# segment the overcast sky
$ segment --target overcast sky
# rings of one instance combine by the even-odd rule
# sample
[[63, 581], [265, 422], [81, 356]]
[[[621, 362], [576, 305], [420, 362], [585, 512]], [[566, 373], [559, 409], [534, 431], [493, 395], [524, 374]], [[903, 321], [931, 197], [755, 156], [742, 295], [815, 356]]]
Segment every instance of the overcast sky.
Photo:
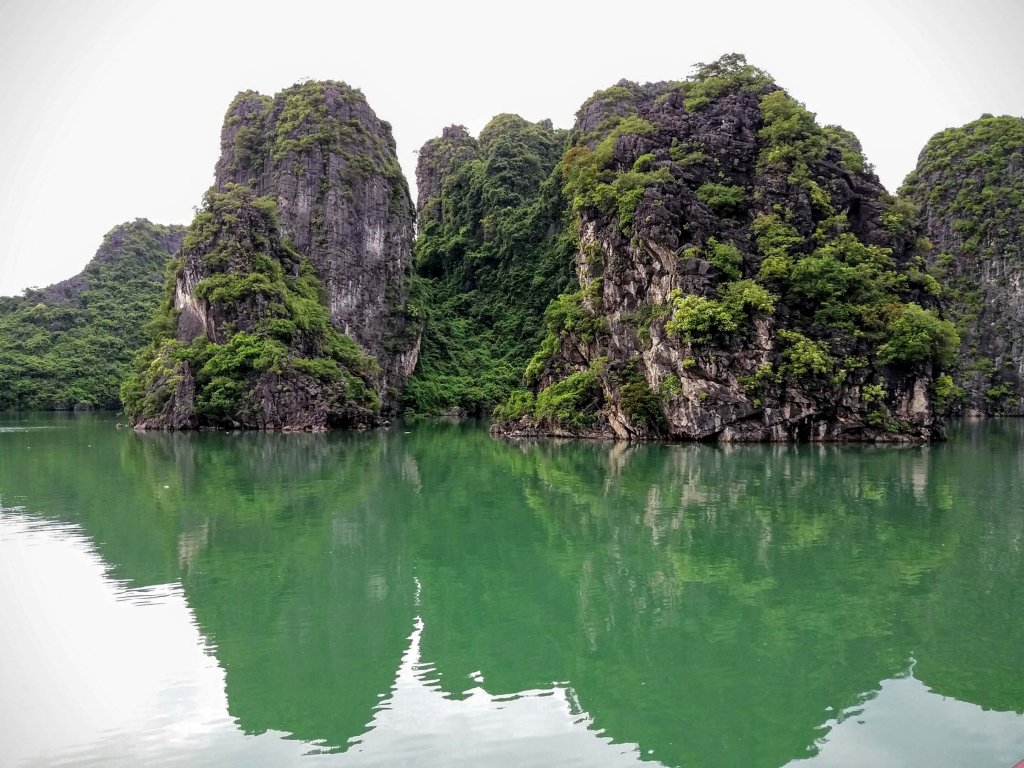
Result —
[[506, 111], [569, 128], [579, 104], [594, 91], [625, 77], [640, 82], [683, 78], [694, 64], [736, 50], [767, 71], [824, 122], [838, 123], [857, 133], [885, 185], [894, 192], [931, 134], [986, 113], [1024, 115], [1024, 0], [755, 0], [646, 2], [570, 2], [523, 0], [513, 3], [345, 1], [146, 2], [140, 0], [0, 0], [0, 296], [51, 283], [77, 273], [93, 255], [106, 230], [140, 216], [159, 223], [188, 223], [212, 179], [222, 117], [234, 93], [248, 88], [271, 94], [303, 78], [337, 78], [361, 89], [378, 115], [392, 123], [402, 165], [412, 184], [416, 149], [450, 123], [462, 123], [476, 134], [492, 115]]

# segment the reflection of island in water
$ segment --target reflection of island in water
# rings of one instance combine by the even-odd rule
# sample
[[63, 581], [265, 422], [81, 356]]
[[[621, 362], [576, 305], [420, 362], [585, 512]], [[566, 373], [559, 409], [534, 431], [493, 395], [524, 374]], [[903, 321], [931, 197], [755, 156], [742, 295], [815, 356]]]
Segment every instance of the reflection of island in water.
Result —
[[[494, 441], [481, 432], [459, 427], [377, 435], [106, 435], [106, 450], [81, 454], [82, 474], [114, 473], [119, 498], [111, 500], [108, 483], [61, 484], [58, 465], [32, 474], [16, 452], [0, 456], [0, 490], [23, 494], [35, 512], [64, 514], [47, 501], [55, 498], [83, 525], [119, 578], [181, 580], [188, 601], [224, 670], [230, 712], [247, 734], [275, 730], [367, 758], [382, 743], [450, 744], [447, 727], [480, 728], [490, 744], [546, 708], [568, 709], [611, 740], [589, 739], [606, 757], [688, 764], [778, 766], [813, 753], [825, 725], [839, 742], [857, 721], [837, 717], [864, 704], [863, 693], [881, 691], [869, 709], [908, 684], [984, 708], [1018, 713], [1024, 710], [1024, 681], [1019, 677], [1024, 524], [1013, 507], [1021, 477], [1021, 425], [990, 424], [942, 447], [899, 449], [841, 447], [529, 445]], [[836, 751], [826, 742], [818, 759], [827, 765]], [[418, 733], [401, 742], [406, 725]]]

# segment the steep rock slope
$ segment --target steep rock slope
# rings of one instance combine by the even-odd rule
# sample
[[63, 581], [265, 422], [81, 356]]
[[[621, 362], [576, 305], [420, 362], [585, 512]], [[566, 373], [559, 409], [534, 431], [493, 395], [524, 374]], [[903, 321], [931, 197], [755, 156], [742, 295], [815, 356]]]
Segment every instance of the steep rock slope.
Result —
[[522, 370], [543, 336], [543, 308], [570, 282], [572, 246], [558, 168], [568, 133], [554, 129], [548, 120], [533, 124], [515, 115], [503, 114], [492, 119], [475, 140], [460, 126], [449, 127], [421, 148], [417, 167], [419, 234], [415, 248], [416, 304], [426, 317], [419, 365], [409, 381], [403, 401], [410, 412], [486, 415], [519, 384]]
[[155, 326], [155, 340], [141, 355], [121, 391], [126, 412], [140, 429], [191, 429], [210, 426], [232, 426], [245, 428], [322, 430], [331, 427], [362, 426], [376, 424], [380, 401], [371, 387], [379, 371], [374, 360], [332, 325], [322, 299], [323, 287], [309, 263], [283, 241], [275, 202], [239, 185], [222, 194], [211, 190], [186, 235], [181, 258]]
[[386, 405], [393, 404], [416, 363], [420, 324], [407, 311], [415, 210], [398, 162], [390, 124], [377, 117], [360, 91], [338, 81], [308, 82], [290, 87], [271, 98], [251, 91], [239, 94], [228, 108], [221, 136], [221, 156], [216, 165], [215, 190], [223, 192], [233, 184], [249, 185], [259, 196], [271, 196], [278, 204], [283, 236], [308, 260], [325, 286], [331, 320], [340, 331], [351, 336], [381, 364], [381, 378], [377, 385]]
[[925, 233], [933, 248], [928, 263], [944, 288], [944, 302], [960, 330], [961, 344], [955, 378], [965, 395], [953, 407], [968, 414], [1024, 414], [1024, 118], [986, 116], [965, 126], [941, 131], [928, 142], [900, 194], [917, 205]]
[[94, 257], [79, 275], [40, 290], [28, 290], [23, 297], [0, 297], [0, 409], [42, 410], [87, 407], [116, 409], [120, 406], [118, 391], [134, 353], [148, 341], [143, 328], [160, 299], [166, 265], [181, 246], [184, 227], [156, 225], [141, 219], [120, 225], [108, 232]]
[[547, 336], [525, 373], [529, 391], [516, 392], [498, 412], [494, 432], [513, 435], [558, 434], [627, 438], [716, 439], [725, 441], [846, 440], [928, 440], [944, 435], [932, 403], [950, 380], [938, 378], [938, 367], [950, 360], [957, 341], [953, 327], [936, 313], [935, 286], [915, 245], [915, 221], [883, 190], [849, 131], [817, 125], [813, 115], [739, 55], [730, 55], [697, 69], [688, 81], [640, 86], [626, 81], [593, 96], [581, 108], [563, 168], [579, 231], [576, 267], [580, 290], [560, 296], [546, 311]]

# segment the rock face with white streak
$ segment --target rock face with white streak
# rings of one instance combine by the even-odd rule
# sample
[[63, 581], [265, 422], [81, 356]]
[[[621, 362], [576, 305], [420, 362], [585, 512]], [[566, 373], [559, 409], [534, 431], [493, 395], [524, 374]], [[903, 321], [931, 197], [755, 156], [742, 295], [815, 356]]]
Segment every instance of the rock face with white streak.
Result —
[[398, 163], [390, 124], [378, 118], [359, 90], [337, 81], [301, 82], [271, 97], [249, 91], [238, 94], [227, 111], [221, 137], [221, 155], [216, 166], [215, 190], [222, 192], [237, 184], [248, 185], [259, 196], [270, 196], [277, 202], [283, 236], [307, 259], [326, 288], [325, 304], [329, 307], [332, 323], [378, 360], [381, 370], [378, 388], [386, 412], [393, 409], [406, 379], [415, 367], [419, 345], [420, 324], [407, 310], [415, 213], [407, 184]]

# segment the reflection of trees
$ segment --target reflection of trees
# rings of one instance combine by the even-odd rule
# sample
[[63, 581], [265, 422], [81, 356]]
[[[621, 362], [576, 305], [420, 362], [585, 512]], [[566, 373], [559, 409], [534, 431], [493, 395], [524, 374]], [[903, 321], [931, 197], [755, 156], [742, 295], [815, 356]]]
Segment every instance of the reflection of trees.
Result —
[[115, 429], [113, 419], [103, 414], [31, 416], [25, 424], [34, 431], [2, 435], [0, 442], [0, 488], [8, 497], [22, 497], [32, 513], [82, 525], [108, 566], [112, 577], [127, 580], [132, 587], [174, 582], [177, 577], [177, 518], [175, 510], [153, 506], [153, 490], [146, 474], [124, 466], [121, 460], [122, 450], [135, 436]]
[[830, 706], [838, 712], [916, 659], [915, 676], [940, 693], [991, 708], [1024, 709], [1024, 684], [1018, 674], [1024, 523], [1013, 505], [1024, 469], [1024, 423], [966, 427], [962, 441], [926, 448], [511, 443], [493, 440], [475, 426], [453, 425], [364, 435], [138, 435], [94, 428], [34, 439], [31, 461], [7, 441], [0, 454], [0, 490], [31, 499], [31, 509], [80, 521], [116, 574], [143, 583], [181, 579], [201, 628], [225, 669], [230, 710], [245, 731], [281, 730], [339, 748], [362, 731], [394, 679], [414, 615], [413, 577], [422, 582], [423, 658], [435, 664], [443, 689], [456, 697], [472, 686], [469, 674], [480, 670], [494, 695], [569, 683], [599, 726], [616, 740], [638, 743], [664, 763], [778, 765], [805, 754]]

